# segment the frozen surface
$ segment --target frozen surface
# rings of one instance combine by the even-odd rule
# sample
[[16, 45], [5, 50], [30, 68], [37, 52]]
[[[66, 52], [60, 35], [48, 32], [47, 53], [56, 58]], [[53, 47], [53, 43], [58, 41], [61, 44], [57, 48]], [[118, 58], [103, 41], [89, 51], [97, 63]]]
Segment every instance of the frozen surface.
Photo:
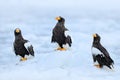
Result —
[[[62, 0], [56, 1], [58, 0], [0, 0], [0, 80], [19, 80], [23, 79], [30, 80], [94, 80], [113, 80], [120, 79], [120, 38], [119, 36], [120, 32], [120, 5], [119, 7], [120, 1], [116, 0]], [[93, 66], [92, 55], [91, 56], [92, 35], [93, 33], [97, 33], [102, 37], [101, 42], [108, 51], [113, 59], [115, 63], [114, 68], [114, 70], [110, 70], [105, 67], [106, 68], [100, 69], [99, 69]], [[64, 17], [66, 21], [65, 26], [69, 29], [73, 42], [72, 46], [69, 50], [65, 51], [55, 51], [55, 48], [57, 48], [57, 44], [52, 44], [51, 41], [52, 30], [56, 23], [55, 19], [53, 19], [57, 16], [62, 16]], [[24, 62], [19, 61], [20, 57], [16, 57], [13, 51], [13, 47], [14, 35], [13, 33], [15, 28], [17, 28], [17, 27], [21, 29], [23, 34], [24, 38], [30, 40], [32, 44], [34, 47], [35, 53], [35, 57], [28, 60]]]

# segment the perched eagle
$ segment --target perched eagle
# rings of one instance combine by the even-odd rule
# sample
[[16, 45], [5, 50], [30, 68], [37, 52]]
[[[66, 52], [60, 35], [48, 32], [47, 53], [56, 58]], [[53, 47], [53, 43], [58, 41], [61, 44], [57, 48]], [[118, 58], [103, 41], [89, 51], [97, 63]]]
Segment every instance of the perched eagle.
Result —
[[34, 56], [34, 52], [33, 47], [28, 40], [25, 40], [22, 35], [21, 30], [18, 28], [17, 27], [14, 31], [15, 38], [14, 42], [13, 46], [14, 44], [14, 50], [15, 54], [21, 56], [21, 59], [19, 60], [24, 61], [28, 59], [24, 57], [26, 56], [24, 55], [29, 55], [29, 54], [33, 56]]
[[[95, 64], [96, 67], [101, 68], [104, 66], [106, 66], [111, 69], [112, 69], [114, 62], [111, 58], [107, 50], [101, 45], [100, 40], [101, 39], [99, 35], [97, 34], [93, 34], [93, 38], [92, 51], [93, 60]], [[96, 65], [96, 63], [97, 63], [97, 64]]]
[[56, 50], [66, 50], [63, 46], [64, 44], [68, 44], [69, 46], [70, 47], [71, 47], [72, 41], [70, 36], [68, 35], [66, 35], [67, 30], [68, 31], [67, 27], [66, 29], [64, 25], [65, 23], [65, 19], [63, 17], [59, 16], [60, 17], [56, 17], [57, 22], [58, 21], [56, 25], [53, 29], [52, 35], [52, 39], [51, 42], [57, 42], [59, 46], [60, 47]]

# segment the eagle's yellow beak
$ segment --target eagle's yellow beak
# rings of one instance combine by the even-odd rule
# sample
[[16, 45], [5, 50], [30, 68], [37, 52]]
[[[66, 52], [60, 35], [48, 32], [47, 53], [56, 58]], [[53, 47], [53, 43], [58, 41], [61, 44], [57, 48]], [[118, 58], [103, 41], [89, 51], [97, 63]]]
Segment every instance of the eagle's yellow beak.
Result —
[[59, 17], [54, 18], [57, 20], [58, 20], [62, 19]]
[[95, 34], [93, 34], [93, 37], [97, 37], [97, 35]]
[[21, 31], [18, 29], [16, 29], [16, 33], [19, 33]]

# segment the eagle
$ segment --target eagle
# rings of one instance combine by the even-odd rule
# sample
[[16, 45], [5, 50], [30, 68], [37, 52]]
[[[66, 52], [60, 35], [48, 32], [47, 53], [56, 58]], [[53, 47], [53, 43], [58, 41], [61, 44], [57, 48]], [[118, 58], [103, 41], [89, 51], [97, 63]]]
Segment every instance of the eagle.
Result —
[[96, 33], [94, 34], [93, 35], [93, 40], [92, 47], [92, 51], [93, 61], [96, 67], [101, 68], [104, 66], [106, 66], [111, 69], [113, 68], [114, 61], [113, 61], [108, 52], [102, 45], [100, 42], [101, 37]]
[[14, 48], [14, 50], [15, 54], [21, 56], [21, 57], [20, 61], [24, 61], [28, 59], [24, 56], [26, 55], [30, 55], [34, 56], [34, 52], [33, 47], [30, 43], [31, 42], [23, 38], [21, 30], [18, 28], [17, 27], [14, 31], [14, 33], [15, 39], [13, 44]]
[[51, 42], [55, 42], [58, 43], [59, 47], [59, 48], [56, 49], [62, 51], [66, 50], [67, 49], [63, 47], [63, 45], [68, 44], [70, 48], [72, 43], [72, 42], [71, 38], [72, 37], [67, 34], [68, 30], [64, 25], [65, 25], [65, 19], [63, 17], [59, 16], [55, 18], [58, 22], [57, 23], [53, 29], [52, 32], [52, 37]]

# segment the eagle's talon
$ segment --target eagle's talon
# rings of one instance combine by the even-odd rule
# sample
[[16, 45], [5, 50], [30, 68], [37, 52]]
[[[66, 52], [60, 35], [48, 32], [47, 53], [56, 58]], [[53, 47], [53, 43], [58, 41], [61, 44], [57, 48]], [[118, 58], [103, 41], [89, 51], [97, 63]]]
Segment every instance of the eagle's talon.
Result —
[[57, 50], [64, 51], [68, 50], [65, 48], [59, 48], [61, 47], [57, 48]]
[[20, 61], [26, 61], [28, 59], [26, 58], [21, 58]]
[[93, 65], [96, 66], [97, 68], [101, 68], [102, 67], [98, 64], [95, 64], [97, 65]]

